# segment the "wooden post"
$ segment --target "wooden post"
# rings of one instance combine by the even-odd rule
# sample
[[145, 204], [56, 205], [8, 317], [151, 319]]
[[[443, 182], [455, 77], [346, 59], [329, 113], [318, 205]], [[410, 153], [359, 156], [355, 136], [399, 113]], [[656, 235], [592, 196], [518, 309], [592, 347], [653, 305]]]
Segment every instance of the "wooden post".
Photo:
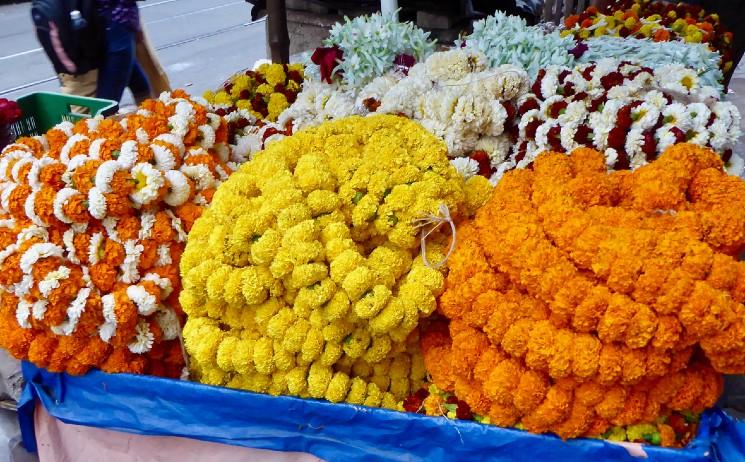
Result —
[[280, 63], [284, 64], [289, 63], [289, 37], [287, 25], [287, 20], [285, 0], [267, 0], [267, 40], [270, 50], [271, 60], [275, 63]]

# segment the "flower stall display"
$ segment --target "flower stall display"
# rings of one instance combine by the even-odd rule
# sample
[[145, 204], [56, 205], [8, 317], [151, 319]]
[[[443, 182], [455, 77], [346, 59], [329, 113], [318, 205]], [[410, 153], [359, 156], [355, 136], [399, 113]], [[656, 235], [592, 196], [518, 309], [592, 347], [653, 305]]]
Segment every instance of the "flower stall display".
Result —
[[393, 70], [405, 71], [416, 63], [421, 61], [434, 52], [436, 42], [429, 39], [429, 34], [410, 22], [398, 22], [393, 16], [376, 13], [371, 15], [345, 19], [344, 23], [337, 23], [329, 30], [329, 37], [322, 42], [324, 46], [316, 49], [312, 55], [306, 69], [309, 79], [330, 83], [337, 82], [359, 89], [373, 79]]
[[237, 123], [241, 118], [253, 123], [264, 120], [276, 121], [279, 114], [292, 104], [301, 90], [304, 78], [304, 66], [300, 64], [285, 65], [281, 64], [264, 63], [253, 70], [249, 70], [232, 76], [219, 91], [209, 91], [204, 94], [206, 101], [217, 114], [223, 116], [236, 113], [229, 122]]
[[445, 279], [438, 268], [443, 265], [454, 220], [470, 215], [486, 198], [490, 187], [483, 177], [465, 182], [448, 162], [444, 144], [410, 119], [390, 115], [351, 117], [327, 123], [272, 143], [230, 177], [216, 192], [213, 202], [191, 230], [181, 265], [184, 289], [179, 297], [187, 318], [183, 336], [194, 376], [199, 382], [279, 395], [293, 395], [391, 408], [422, 384], [426, 374], [414, 331], [420, 319], [432, 313]]
[[22, 111], [16, 102], [4, 98], [0, 98], [0, 151], [12, 142], [12, 136], [10, 128], [12, 124], [20, 119], [22, 115]]
[[608, 35], [619, 37], [633, 37], [641, 39], [650, 39], [656, 42], [681, 41], [688, 43], [704, 43], [713, 51], [718, 52], [721, 56], [720, 68], [726, 73], [733, 66], [733, 34], [725, 28], [717, 14], [708, 14], [700, 5], [644, 0], [625, 0], [620, 2], [612, 2], [606, 14], [600, 13], [596, 7], [591, 7], [578, 15], [572, 15], [565, 20], [566, 34], [571, 34], [579, 40]]
[[719, 93], [715, 88], [707, 86], [694, 70], [680, 65], [659, 66], [655, 69], [607, 59], [591, 64], [578, 66], [571, 70], [553, 67], [541, 70], [531, 88], [531, 93], [518, 100], [517, 111], [519, 133], [512, 157], [504, 167], [523, 167], [531, 163], [542, 151], [570, 152], [578, 146], [591, 147], [604, 153], [608, 167], [616, 169], [635, 168], [653, 160], [668, 147], [676, 143], [686, 142], [711, 147], [721, 154], [725, 162], [734, 161], [728, 166], [736, 175], [743, 167], [732, 151], [740, 135], [740, 113], [732, 103], [719, 101]]
[[4, 150], [0, 158], [0, 345], [18, 358], [25, 359], [49, 370], [81, 375], [93, 367], [109, 372], [128, 372], [179, 377], [184, 363], [179, 337], [181, 312], [178, 301], [181, 284], [177, 268], [189, 230], [230, 170], [227, 166], [226, 122], [179, 91], [144, 102], [137, 112], [119, 120], [95, 118], [72, 123], [62, 122], [41, 136], [21, 138]]
[[570, 52], [577, 45], [571, 37], [561, 37], [559, 31], [547, 32], [537, 26], [528, 26], [524, 19], [497, 11], [494, 15], [478, 21], [473, 24], [473, 32], [462, 40], [456, 41], [456, 46], [474, 50], [483, 53], [487, 57], [489, 66], [496, 67], [506, 64], [522, 66], [528, 73], [531, 78], [535, 77], [540, 69], [550, 66], [572, 66], [574, 62], [574, 56]]
[[569, 155], [548, 152], [534, 160], [533, 168], [509, 172], [499, 181], [489, 202], [477, 212], [476, 218], [458, 228], [458, 245], [450, 259], [445, 289], [438, 299], [438, 313], [443, 317], [426, 328], [421, 340], [426, 369], [439, 389], [462, 399], [473, 413], [488, 418], [491, 424], [520, 427], [535, 433], [553, 432], [563, 438], [607, 435], [611, 428], [642, 424], [655, 425], [664, 441], [674, 440], [673, 413], [697, 413], [714, 405], [722, 391], [722, 374], [742, 374], [745, 368], [745, 265], [736, 258], [745, 247], [745, 181], [725, 174], [722, 161], [713, 151], [689, 143], [670, 146], [659, 159], [632, 172], [607, 172], [604, 154], [583, 147]]

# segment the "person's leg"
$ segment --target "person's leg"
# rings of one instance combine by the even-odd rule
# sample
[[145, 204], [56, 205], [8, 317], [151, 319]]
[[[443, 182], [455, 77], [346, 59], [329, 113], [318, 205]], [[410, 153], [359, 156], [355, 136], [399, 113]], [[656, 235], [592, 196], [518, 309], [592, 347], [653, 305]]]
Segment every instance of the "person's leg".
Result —
[[130, 81], [135, 61], [135, 40], [134, 33], [124, 25], [112, 24], [106, 27], [106, 55], [100, 69], [97, 88], [97, 97], [111, 100], [120, 101], [124, 90]]
[[135, 100], [138, 105], [146, 99], [152, 97], [152, 90], [148, 79], [142, 68], [135, 58], [128, 86], [133, 95]]

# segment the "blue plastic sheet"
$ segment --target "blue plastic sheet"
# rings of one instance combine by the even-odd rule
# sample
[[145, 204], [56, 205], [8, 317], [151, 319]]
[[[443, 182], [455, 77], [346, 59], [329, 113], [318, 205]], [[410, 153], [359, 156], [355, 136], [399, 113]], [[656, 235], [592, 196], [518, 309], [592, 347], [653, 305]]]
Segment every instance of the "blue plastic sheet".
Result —
[[390, 461], [490, 460], [499, 461], [534, 460], [543, 462], [560, 461], [648, 461], [681, 462], [706, 461], [724, 462], [745, 460], [745, 423], [739, 423], [717, 409], [703, 414], [698, 438], [686, 448], [677, 450], [645, 446], [646, 459], [631, 456], [625, 448], [604, 441], [585, 439], [565, 442], [557, 438], [479, 424], [364, 407], [285, 397], [276, 397], [180, 381], [145, 376], [113, 375], [95, 371], [81, 377], [50, 373], [25, 362], [22, 368], [27, 382], [19, 408], [19, 417], [26, 447], [34, 451], [33, 410], [37, 399], [52, 416], [68, 423], [146, 435], [175, 436], [261, 449], [307, 452], [325, 460]]

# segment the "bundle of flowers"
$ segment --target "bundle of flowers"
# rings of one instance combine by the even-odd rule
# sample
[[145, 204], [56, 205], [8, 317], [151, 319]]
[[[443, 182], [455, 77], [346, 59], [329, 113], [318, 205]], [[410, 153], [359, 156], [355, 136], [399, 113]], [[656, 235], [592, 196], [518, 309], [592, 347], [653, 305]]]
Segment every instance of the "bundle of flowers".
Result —
[[745, 181], [725, 174], [721, 160], [713, 151], [690, 144], [679, 144], [669, 148], [658, 160], [633, 172], [607, 173], [603, 154], [582, 147], [571, 154], [547, 153], [536, 159], [531, 170], [512, 170], [499, 181], [489, 202], [479, 210], [474, 220], [458, 228], [458, 246], [449, 260], [449, 273], [437, 309], [450, 323], [426, 329], [421, 342], [427, 370], [436, 385], [467, 403], [473, 413], [488, 417], [492, 425], [518, 426], [537, 433], [552, 432], [564, 438], [604, 435], [611, 427], [654, 422], [674, 411], [699, 412], [715, 404], [722, 390], [721, 373], [741, 374], [745, 369], [745, 264], [734, 257], [745, 248]]
[[21, 118], [22, 112], [17, 103], [4, 98], [0, 98], [0, 150], [12, 142], [10, 127], [10, 125], [17, 121]]
[[400, 23], [392, 16], [376, 13], [368, 16], [360, 16], [353, 19], [345, 18], [345, 22], [335, 24], [331, 29], [328, 38], [324, 40], [322, 47], [315, 50], [307, 67], [308, 78], [329, 83], [336, 81], [358, 89], [373, 79], [395, 69], [404, 71], [415, 63], [424, 59], [435, 50], [435, 41], [429, 39], [429, 33], [425, 32], [409, 22]]
[[[607, 441], [640, 443], [673, 448], [683, 448], [697, 436], [700, 417], [700, 413], [688, 411], [673, 411], [668, 415], [660, 417], [656, 421], [648, 423], [618, 426], [612, 426], [602, 434], [593, 436]], [[436, 385], [429, 383], [404, 399], [403, 405], [404, 411], [436, 417], [444, 417], [450, 419], [471, 420], [484, 424], [491, 424], [490, 417], [472, 413], [469, 405], [452, 393], [441, 390]], [[447, 326], [440, 323], [439, 329], [447, 330]], [[516, 423], [515, 428], [521, 429], [521, 425]]]
[[[578, 146], [590, 147], [605, 153], [607, 166], [617, 169], [635, 168], [653, 160], [668, 147], [676, 143], [685, 142], [711, 147], [721, 153], [725, 162], [740, 160], [732, 157], [732, 150], [740, 134], [740, 114], [732, 103], [718, 101], [719, 92], [711, 87], [706, 87], [694, 70], [678, 65], [659, 66], [655, 69], [609, 60], [601, 60], [594, 64], [578, 66], [572, 70], [553, 68], [542, 70], [532, 86], [532, 93], [518, 101], [519, 136], [515, 151], [507, 166], [525, 167], [542, 151], [570, 152]], [[733, 171], [742, 169], [741, 162], [729, 166]]]
[[18, 358], [26, 359], [49, 370], [81, 374], [94, 367], [107, 371], [179, 376], [184, 363], [179, 337], [180, 321], [178, 263], [186, 242], [186, 234], [228, 172], [225, 121], [178, 91], [144, 102], [137, 112], [121, 120], [95, 118], [76, 123], [62, 122], [40, 137], [22, 138], [5, 149], [0, 157], [0, 345]]
[[711, 50], [704, 44], [686, 43], [678, 41], [664, 42], [657, 42], [629, 37], [621, 38], [606, 35], [588, 40], [579, 45], [581, 55], [578, 51], [577, 63], [590, 64], [606, 58], [613, 58], [656, 69], [656, 67], [673, 64], [679, 64], [691, 69], [695, 69], [700, 79], [708, 86], [722, 89], [723, 74], [719, 65], [721, 57], [718, 53]]
[[650, 38], [657, 41], [681, 40], [690, 43], [705, 43], [714, 51], [719, 52], [722, 56], [721, 68], [726, 73], [733, 65], [732, 39], [734, 35], [725, 28], [717, 14], [708, 14], [701, 6], [680, 2], [676, 3], [647, 0], [623, 0], [610, 5], [605, 16], [592, 7], [579, 15], [570, 16], [565, 23], [568, 30], [578, 38], [585, 39], [592, 36], [611, 35], [623, 37]]
[[[209, 91], [205, 93], [204, 97], [213, 111], [222, 116], [238, 111], [241, 117], [250, 121], [257, 120], [263, 120], [276, 121], [279, 114], [292, 104], [301, 90], [304, 78], [304, 68], [302, 64], [279, 64], [263, 63], [254, 70], [249, 70], [233, 76], [224, 84], [222, 89], [215, 92]], [[236, 120], [232, 120], [233, 124], [232, 128], [242, 128], [235, 125]]]
[[574, 56], [569, 52], [577, 46], [571, 37], [561, 37], [558, 31], [546, 33], [541, 27], [528, 26], [524, 19], [516, 16], [509, 16], [497, 11], [494, 16], [490, 16], [473, 24], [473, 32], [462, 40], [457, 41], [455, 45], [480, 52], [486, 55], [490, 67], [495, 67], [506, 64], [521, 66], [527, 71], [531, 78], [535, 77], [540, 69], [553, 65], [562, 66], [571, 66], [574, 62]]
[[[417, 220], [429, 215], [424, 225], [468, 215], [485, 200], [489, 186], [485, 180], [465, 183], [448, 162], [444, 144], [415, 123], [402, 117], [382, 115], [364, 118], [353, 117], [326, 123], [270, 144], [219, 188], [211, 205], [191, 230], [181, 265], [184, 288], [179, 299], [188, 317], [183, 334], [193, 373], [200, 382], [274, 394], [285, 394], [376, 406], [396, 407], [398, 402], [422, 385], [426, 373], [414, 330], [419, 320], [433, 312], [445, 279], [436, 267], [446, 249], [437, 242], [447, 238], [452, 227], [429, 228], [426, 242], [419, 243]], [[417, 257], [421, 246], [426, 252], [426, 259]]]

